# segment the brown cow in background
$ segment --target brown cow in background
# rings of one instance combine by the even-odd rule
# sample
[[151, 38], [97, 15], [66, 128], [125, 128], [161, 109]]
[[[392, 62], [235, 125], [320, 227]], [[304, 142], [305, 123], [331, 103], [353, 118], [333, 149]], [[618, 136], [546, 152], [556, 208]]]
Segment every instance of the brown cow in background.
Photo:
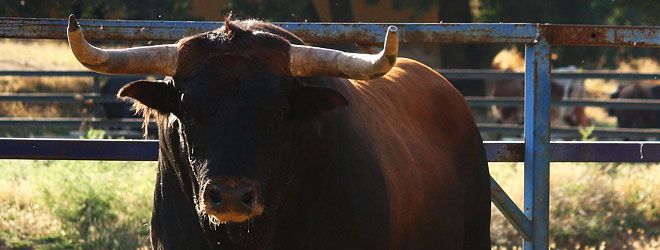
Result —
[[[623, 109], [609, 108], [609, 114], [617, 117], [618, 126], [622, 128], [660, 128], [660, 110], [638, 109]], [[620, 86], [617, 91], [610, 96], [611, 99], [643, 99], [656, 100], [660, 99], [660, 85], [651, 83], [647, 84], [638, 83], [635, 83], [623, 86]]]
[[[569, 107], [562, 106], [551, 108], [550, 121], [551, 126], [588, 126], [589, 122], [587, 118], [583, 107]], [[555, 101], [573, 98], [584, 98], [586, 95], [584, 85], [584, 79], [553, 79], [551, 82], [551, 100]], [[490, 96], [497, 97], [524, 97], [524, 79], [500, 79], [498, 80], [490, 80], [489, 83], [491, 85]], [[524, 59], [515, 47], [511, 49], [501, 51], [493, 60], [492, 67], [497, 69], [509, 71], [524, 71]], [[522, 125], [524, 121], [524, 112], [522, 106], [492, 106], [492, 113], [498, 123], [503, 124], [518, 124]], [[566, 72], [575, 72], [579, 69], [573, 66], [552, 69], [553, 73]]]

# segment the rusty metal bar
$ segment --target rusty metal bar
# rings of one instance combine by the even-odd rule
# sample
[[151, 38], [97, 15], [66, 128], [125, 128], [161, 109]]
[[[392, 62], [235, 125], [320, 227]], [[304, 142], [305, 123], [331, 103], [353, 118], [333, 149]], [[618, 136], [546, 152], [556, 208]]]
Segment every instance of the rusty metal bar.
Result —
[[[437, 23], [421, 24], [399, 23], [401, 43], [536, 43], [540, 33], [550, 34], [552, 44], [559, 45], [660, 47], [660, 27], [599, 26], [595, 25], [562, 25], [525, 23], [521, 24], [509, 23], [496, 24], [492, 23], [461, 24], [453, 23]], [[98, 20], [88, 19], [79, 21], [86, 31], [86, 37], [91, 40], [152, 41], [174, 41], [186, 36], [222, 27], [222, 22], [132, 20]], [[367, 23], [293, 23], [281, 22], [276, 24], [294, 33], [309, 43], [324, 43], [328, 44], [339, 43], [377, 44], [384, 38], [384, 31], [389, 24]], [[0, 18], [0, 37], [11, 38], [65, 39], [66, 19], [4, 18]]]
[[593, 25], [559, 25], [549, 24], [544, 26], [551, 38], [551, 44], [556, 45], [589, 46], [620, 46], [643, 47], [660, 47], [660, 26], [615, 26]]
[[[537, 24], [454, 24], [450, 23], [442, 24], [420, 24], [398, 23], [400, 43], [532, 43], [538, 33]], [[223, 27], [224, 22], [127, 20], [101, 20], [87, 19], [78, 21], [85, 31], [85, 37], [90, 40], [152, 41], [174, 41], [186, 36]], [[372, 23], [308, 23], [274, 22], [278, 25], [292, 32], [307, 42], [331, 44], [342, 43], [375, 44], [381, 43], [384, 38], [384, 32], [390, 24]], [[54, 39], [65, 39], [67, 21], [63, 19], [5, 18], [0, 18], [0, 37], [11, 38]]]
[[[552, 79], [583, 79], [587, 78], [639, 80], [651, 79], [656, 80], [660, 79], [660, 73], [646, 73], [624, 72], [619, 72], [612, 70], [584, 70], [579, 72], [557, 72], [552, 74]], [[447, 78], [452, 79], [515, 79], [524, 77], [524, 72], [510, 72], [498, 70], [486, 69], [435, 69], [440, 73]], [[0, 70], [0, 76], [14, 76], [37, 77], [59, 77], [63, 76], [82, 77], [108, 77], [108, 75], [98, 73], [90, 71], [77, 71], [55, 70]], [[158, 78], [163, 76], [154, 76]]]

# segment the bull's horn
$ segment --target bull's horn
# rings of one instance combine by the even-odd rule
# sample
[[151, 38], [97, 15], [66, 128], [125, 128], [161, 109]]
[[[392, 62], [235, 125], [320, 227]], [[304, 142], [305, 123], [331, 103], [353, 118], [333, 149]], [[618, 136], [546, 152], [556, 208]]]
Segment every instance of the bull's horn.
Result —
[[178, 46], [173, 44], [139, 47], [124, 49], [100, 49], [89, 44], [84, 37], [81, 29], [76, 20], [74, 15], [70, 15], [67, 30], [68, 41], [71, 49], [78, 61], [88, 69], [102, 73], [113, 74], [160, 74], [169, 76], [173, 76], [176, 70], [178, 54], [177, 50]]
[[369, 54], [349, 53], [335, 50], [309, 46], [299, 45], [291, 45], [290, 56], [290, 70], [293, 76], [333, 76], [346, 78], [367, 80], [376, 78], [386, 74], [393, 66], [396, 60], [398, 49], [397, 27], [393, 26], [389, 26], [386, 35], [383, 50], [378, 54], [373, 55]]

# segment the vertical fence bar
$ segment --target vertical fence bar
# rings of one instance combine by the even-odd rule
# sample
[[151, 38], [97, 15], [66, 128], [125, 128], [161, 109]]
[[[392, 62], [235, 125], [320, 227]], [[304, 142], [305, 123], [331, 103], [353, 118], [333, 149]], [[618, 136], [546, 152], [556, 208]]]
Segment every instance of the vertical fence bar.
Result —
[[93, 81], [92, 92], [96, 94], [99, 94], [100, 92], [100, 77], [98, 75], [94, 75], [96, 76], [93, 76]]
[[549, 193], [549, 163], [550, 153], [549, 132], [550, 94], [550, 44], [542, 34], [537, 43], [533, 44], [526, 44], [525, 51], [525, 98], [524, 109], [525, 117], [524, 124], [525, 150], [524, 173], [524, 213], [532, 222], [532, 239], [523, 241], [523, 249], [528, 250], [548, 249]]

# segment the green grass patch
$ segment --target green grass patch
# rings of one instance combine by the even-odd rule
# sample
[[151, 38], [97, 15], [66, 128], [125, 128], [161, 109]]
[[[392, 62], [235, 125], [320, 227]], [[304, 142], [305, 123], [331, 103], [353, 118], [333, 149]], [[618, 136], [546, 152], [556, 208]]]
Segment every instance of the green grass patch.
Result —
[[134, 249], [148, 245], [148, 235], [156, 167], [156, 162], [118, 162], [1, 160], [0, 165], [0, 247], [17, 248], [31, 247], [45, 249]]

